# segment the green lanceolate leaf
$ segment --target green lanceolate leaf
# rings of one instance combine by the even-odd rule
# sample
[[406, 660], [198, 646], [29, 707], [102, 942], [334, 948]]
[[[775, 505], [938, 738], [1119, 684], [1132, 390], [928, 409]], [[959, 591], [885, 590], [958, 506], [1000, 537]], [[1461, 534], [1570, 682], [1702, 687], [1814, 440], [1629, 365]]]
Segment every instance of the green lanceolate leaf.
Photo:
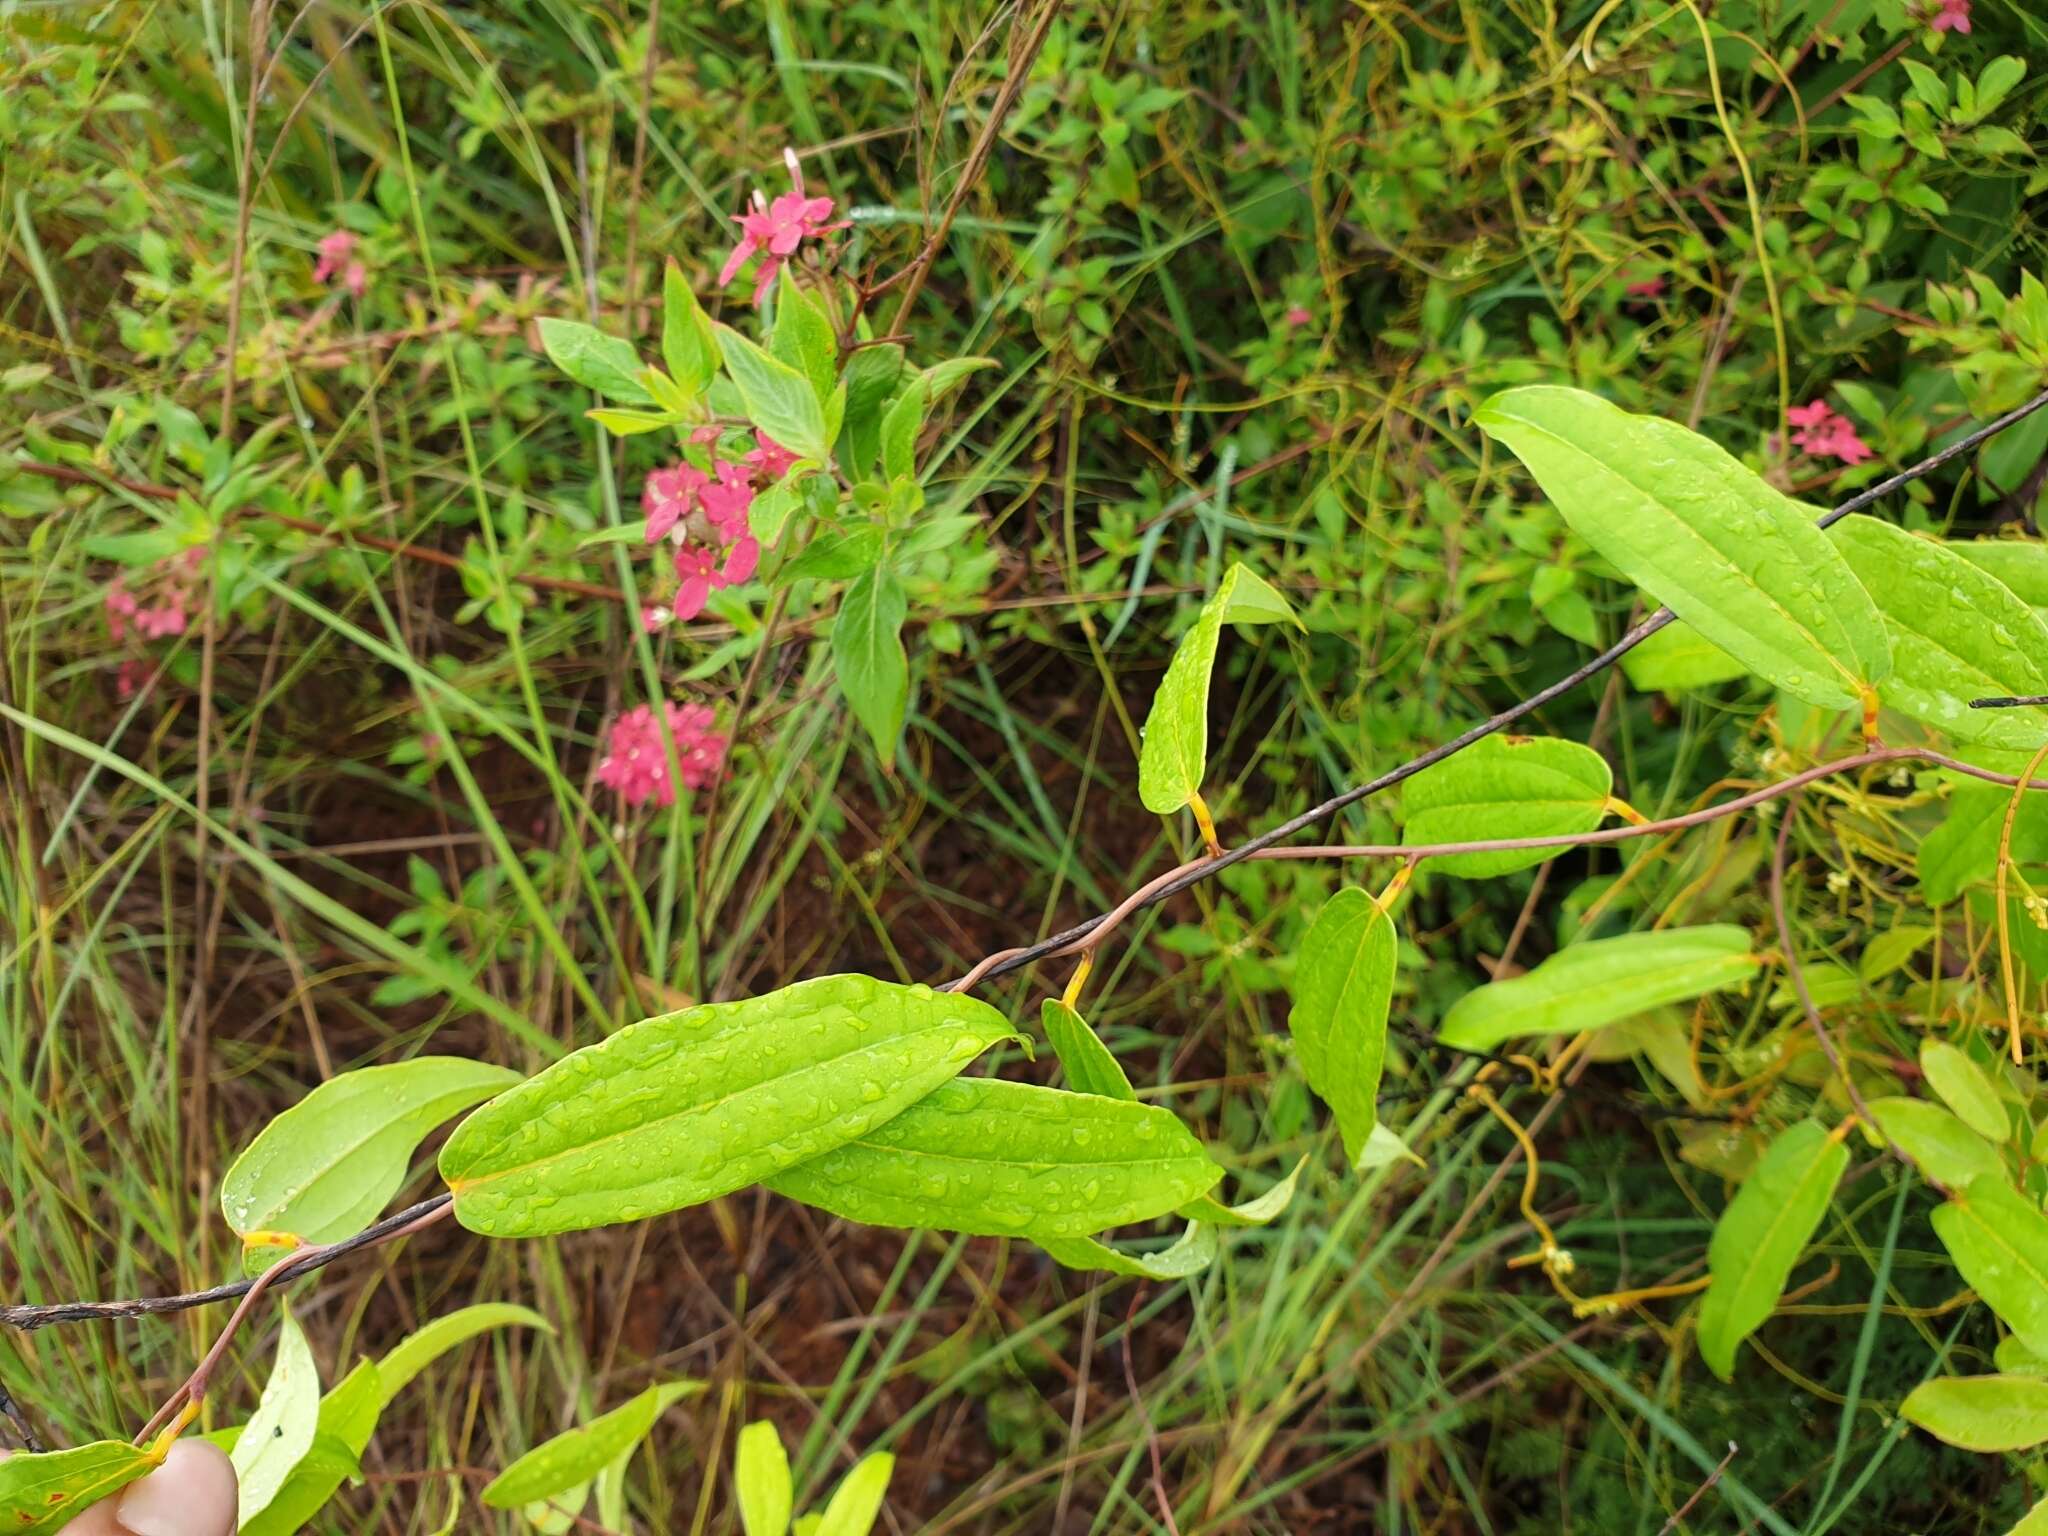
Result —
[[2003, 1142], [2011, 1132], [2006, 1108], [1987, 1074], [1963, 1050], [1944, 1041], [1924, 1040], [1919, 1053], [1919, 1065], [1933, 1091], [1971, 1129], [1994, 1142]]
[[1969, 702], [1979, 697], [2048, 694], [2048, 627], [2005, 585], [1944, 545], [1864, 515], [1851, 515], [1835, 527], [1831, 534], [1860, 582], [1876, 602], [1890, 636], [1894, 666], [1878, 690], [1884, 705], [1939, 729], [1955, 741], [2029, 750], [2048, 738], [2048, 708], [1972, 709]]
[[1157, 691], [1142, 736], [1139, 779], [1141, 801], [1148, 810], [1163, 815], [1178, 811], [1198, 793], [1206, 768], [1209, 688], [1222, 629], [1226, 623], [1253, 624], [1293, 621], [1294, 616], [1284, 596], [1241, 564], [1233, 564], [1187, 634], [1182, 637]]
[[1310, 1161], [1305, 1155], [1286, 1176], [1261, 1195], [1234, 1205], [1226, 1205], [1209, 1195], [1200, 1196], [1181, 1208], [1178, 1213], [1194, 1221], [1220, 1227], [1254, 1227], [1268, 1225], [1286, 1210], [1295, 1195], [1300, 1176]]
[[[1979, 782], [1959, 782], [1951, 789], [1946, 818], [1922, 840], [1917, 856], [1917, 872], [1926, 900], [1942, 906], [1956, 900], [1969, 887], [1994, 879], [2005, 819], [2012, 797], [2012, 790]], [[2048, 861], [2048, 794], [2024, 794], [2015, 815], [2010, 848], [2014, 861], [2022, 864]]]
[[885, 1451], [867, 1455], [853, 1467], [835, 1490], [815, 1528], [814, 1536], [868, 1536], [878, 1518], [882, 1501], [893, 1473], [893, 1456]]
[[2034, 1376], [1989, 1376], [1937, 1378], [1917, 1386], [1900, 1405], [1902, 1417], [1950, 1446], [1983, 1453], [2024, 1450], [2048, 1441], [2048, 1379]]
[[[1574, 835], [1597, 828], [1609, 808], [1613, 777], [1607, 761], [1589, 747], [1560, 739], [1495, 737], [1491, 736], [1416, 775], [1403, 790], [1403, 846]], [[1430, 859], [1429, 870], [1469, 878], [1490, 877], [1545, 861], [1563, 849], [1453, 854]]]
[[537, 322], [542, 343], [549, 358], [567, 377], [607, 399], [631, 405], [652, 405], [652, 397], [637, 378], [643, 366], [631, 342], [607, 335], [588, 325], [557, 318], [543, 318]]
[[721, 325], [714, 327], [726, 369], [739, 392], [749, 421], [801, 456], [824, 464], [831, 456], [823, 409], [808, 377], [731, 328]]
[[1487, 1049], [1522, 1035], [1572, 1033], [1598, 1028], [1663, 1004], [1684, 1001], [1745, 983], [1760, 967], [1744, 930], [1727, 924], [1637, 933], [1574, 944], [1543, 961], [1524, 976], [1485, 985], [1462, 997], [1447, 1013], [1438, 1035], [1446, 1044], [1467, 1049]]
[[1813, 1121], [1801, 1121], [1780, 1134], [1745, 1180], [1715, 1226], [1708, 1254], [1710, 1282], [1699, 1313], [1698, 1340], [1702, 1358], [1723, 1381], [1731, 1379], [1736, 1347], [1770, 1316], [1799, 1258], [1825, 1214], [1834, 1189], [1848, 1165], [1848, 1148]]
[[1931, 1181], [1948, 1188], [1965, 1188], [1978, 1177], [1997, 1172], [2001, 1164], [1994, 1148], [1961, 1120], [1940, 1105], [1901, 1096], [1888, 1096], [1869, 1100], [1866, 1105], [1882, 1136], [1908, 1156]]
[[1201, 1272], [1214, 1262], [1220, 1247], [1215, 1227], [1195, 1220], [1170, 1247], [1143, 1253], [1117, 1248], [1090, 1237], [1039, 1240], [1044, 1251], [1063, 1267], [1083, 1271], [1096, 1271], [1163, 1282], [1184, 1279]]
[[786, 1536], [792, 1515], [794, 1495], [789, 1461], [775, 1424], [763, 1419], [744, 1427], [737, 1438], [734, 1467], [735, 1492], [745, 1536]]
[[1058, 999], [1047, 998], [1042, 1005], [1041, 1025], [1060, 1063], [1069, 1086], [1076, 1092], [1133, 1101], [1136, 1095], [1120, 1064], [1076, 1010]]
[[662, 353], [669, 374], [684, 394], [693, 399], [706, 393], [722, 359], [716, 333], [676, 263], [672, 259], [665, 267]]
[[837, 381], [837, 335], [825, 312], [795, 282], [791, 266], [783, 265], [777, 287], [775, 323], [770, 345], [771, 354], [808, 379], [821, 408], [834, 391]]
[[987, 1078], [959, 1078], [931, 1092], [903, 1112], [839, 1147], [762, 1181], [778, 1192], [845, 1218], [879, 1226], [932, 1228], [981, 1235], [1077, 1237], [1166, 1214], [1209, 1190], [1223, 1174], [1177, 1117], [1159, 1107]]
[[1746, 675], [1747, 668], [1684, 623], [1673, 623], [1653, 633], [1623, 655], [1620, 664], [1630, 684], [1639, 690], [1673, 693], [1708, 687]]
[[2001, 1172], [1979, 1177], [1932, 1213], [1932, 1225], [1963, 1278], [1994, 1313], [2037, 1354], [2048, 1354], [2048, 1220], [2037, 1204], [2014, 1191]]
[[862, 347], [849, 355], [844, 372], [847, 396], [841, 441], [842, 471], [855, 482], [866, 479], [879, 454], [882, 419], [903, 369], [904, 351], [896, 342]]
[[483, 1333], [507, 1327], [533, 1328], [551, 1336], [555, 1330], [543, 1316], [529, 1308], [509, 1303], [477, 1303], [428, 1322], [389, 1351], [378, 1362], [378, 1409], [382, 1409], [429, 1364], [457, 1346]]
[[926, 404], [926, 386], [920, 376], [890, 405], [882, 421], [880, 443], [884, 475], [891, 480], [915, 476], [915, 447], [923, 423]]
[[1796, 697], [1824, 710], [1854, 707], [1891, 670], [1890, 650], [1878, 611], [1809, 509], [1780, 493], [1712, 442], [1674, 423], [1628, 413], [1595, 395], [1566, 387], [1528, 386], [1497, 393], [1478, 411], [1476, 423], [1520, 457], [1570, 526], [1626, 576], [1744, 666]]
[[100, 1441], [62, 1451], [36, 1454], [15, 1453], [0, 1461], [0, 1530], [15, 1536], [52, 1536], [73, 1518], [150, 1471], [158, 1464], [146, 1451], [121, 1441]]
[[533, 1236], [641, 1219], [726, 1194], [871, 1132], [959, 1072], [989, 1045], [1012, 1035], [1002, 1014], [969, 997], [846, 974], [805, 981], [763, 997], [691, 1008], [629, 1026], [602, 1042], [574, 1053], [475, 1112], [457, 1128], [441, 1152], [440, 1171], [454, 1193], [457, 1218], [468, 1228], [492, 1236]]
[[616, 1458], [629, 1451], [645, 1438], [662, 1412], [679, 1399], [704, 1390], [703, 1381], [685, 1380], [652, 1386], [624, 1404], [581, 1427], [564, 1432], [521, 1456], [484, 1488], [481, 1498], [488, 1507], [507, 1509], [551, 1498], [588, 1483]]
[[[384, 1209], [403, 1182], [410, 1159], [423, 1138], [437, 1125], [521, 1080], [518, 1073], [486, 1063], [451, 1057], [425, 1057], [345, 1073], [320, 1085], [266, 1126], [230, 1167], [221, 1184], [220, 1205], [230, 1227], [239, 1234], [261, 1231], [291, 1232], [309, 1243], [328, 1243], [361, 1231]], [[257, 1245], [247, 1257], [258, 1273], [285, 1250]]]
[[832, 653], [840, 691], [876, 746], [886, 767], [893, 765], [908, 703], [908, 662], [900, 634], [907, 616], [907, 596], [898, 578], [884, 566], [876, 564], [848, 585], [831, 632]]
[[231, 1454], [239, 1482], [239, 1524], [246, 1527], [269, 1506], [313, 1444], [322, 1404], [317, 1367], [305, 1336], [288, 1310], [281, 1312], [281, 1333], [276, 1360], [257, 1407]]
[[1307, 1083], [1335, 1115], [1348, 1161], [1355, 1163], [1376, 1122], [1376, 1098], [1384, 1064], [1387, 1024], [1397, 960], [1397, 942], [1393, 923], [1368, 892], [1346, 887], [1325, 903], [1303, 941], [1298, 957], [1288, 1024]]

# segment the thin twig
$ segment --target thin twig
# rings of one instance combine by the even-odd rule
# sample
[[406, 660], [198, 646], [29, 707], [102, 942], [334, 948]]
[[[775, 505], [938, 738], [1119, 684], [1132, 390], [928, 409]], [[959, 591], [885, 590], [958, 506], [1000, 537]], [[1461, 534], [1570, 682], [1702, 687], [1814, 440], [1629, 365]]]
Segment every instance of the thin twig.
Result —
[[1685, 1518], [1708, 1492], [1715, 1487], [1738, 1452], [1737, 1443], [1731, 1440], [1728, 1444], [1726, 1453], [1718, 1464], [1714, 1467], [1705, 1480], [1660, 1528], [1658, 1536], [1669, 1536], [1678, 1529]]

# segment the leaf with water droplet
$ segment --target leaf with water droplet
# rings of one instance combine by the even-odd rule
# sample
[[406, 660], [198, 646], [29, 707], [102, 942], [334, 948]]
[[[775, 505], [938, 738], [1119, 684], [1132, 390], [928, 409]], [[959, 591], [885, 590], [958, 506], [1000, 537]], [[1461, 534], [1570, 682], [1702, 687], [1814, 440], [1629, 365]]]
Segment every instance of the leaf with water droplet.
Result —
[[[1223, 1174], [1180, 1120], [1159, 1107], [987, 1078], [963, 1078], [947, 1083], [895, 1117], [840, 1147], [764, 1180], [772, 1190], [846, 1218], [881, 1226], [932, 1228], [984, 1235], [1076, 1237], [1166, 1214], [1209, 1190]], [[935, 1176], [946, 1180], [942, 1197], [930, 1194]]]
[[1832, 529], [1832, 536], [1857, 577], [1876, 602], [1891, 639], [1894, 668], [1878, 689], [1882, 704], [1938, 729], [1955, 741], [2016, 750], [2032, 749], [2048, 738], [2048, 711], [2040, 708], [1971, 709], [1970, 700], [1988, 696], [2032, 696], [2048, 693], [2048, 626], [1999, 580], [1941, 543], [1909, 533], [1879, 519], [1853, 514]]
[[1682, 1001], [1745, 983], [1760, 966], [1745, 930], [1731, 925], [1703, 925], [1579, 942], [1559, 951], [1522, 976], [1487, 984], [1465, 995], [1447, 1012], [1438, 1034], [1447, 1045], [1485, 1050], [1522, 1035], [1575, 1033], [1598, 1028], [1664, 1004]]
[[455, 1195], [457, 1217], [467, 1228], [495, 1236], [528, 1236], [576, 1230], [670, 1211], [727, 1194], [877, 1129], [963, 1069], [974, 1052], [1014, 1035], [1000, 1012], [973, 998], [849, 975], [816, 978], [755, 999], [695, 1007], [635, 1024], [547, 1068], [470, 1116], [452, 1134], [441, 1154], [440, 1169]]
[[1857, 707], [1865, 687], [1882, 681], [1892, 668], [1889, 641], [1876, 607], [1808, 508], [1784, 495], [1708, 439], [1675, 423], [1629, 413], [1590, 392], [1552, 386], [1522, 386], [1495, 395], [1476, 413], [1477, 424], [1522, 459], [1569, 526], [1623, 574], [1749, 670], [1820, 709]]
[[[264, 1127], [229, 1168], [220, 1185], [220, 1204], [229, 1225], [239, 1234], [255, 1231], [291, 1232], [310, 1243], [331, 1243], [370, 1226], [400, 1187], [415, 1149], [436, 1125], [520, 1080], [519, 1073], [487, 1063], [452, 1057], [423, 1057], [344, 1073], [322, 1083]], [[260, 1272], [286, 1250], [258, 1244], [244, 1258], [251, 1273]]]
[[[1519, 738], [1492, 735], [1414, 776], [1403, 790], [1403, 846], [1574, 835], [1597, 828], [1607, 812], [1612, 788], [1612, 772], [1602, 755], [1579, 743], [1553, 738]], [[1491, 877], [1555, 858], [1564, 848], [1445, 855], [1429, 860], [1429, 871], [1469, 878]]]
[[1139, 772], [1140, 800], [1149, 811], [1163, 815], [1180, 810], [1198, 793], [1206, 770], [1209, 688], [1223, 626], [1227, 623], [1251, 625], [1297, 620], [1283, 595], [1240, 563], [1230, 566], [1216, 592], [1202, 608], [1193, 627], [1181, 639], [1157, 690], [1142, 736]]

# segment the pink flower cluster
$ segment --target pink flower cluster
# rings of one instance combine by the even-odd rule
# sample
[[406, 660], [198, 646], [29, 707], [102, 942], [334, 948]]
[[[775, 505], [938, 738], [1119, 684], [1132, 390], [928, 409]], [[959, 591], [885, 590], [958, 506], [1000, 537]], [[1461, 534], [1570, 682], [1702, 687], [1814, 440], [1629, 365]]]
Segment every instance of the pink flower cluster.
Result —
[[654, 471], [644, 483], [642, 501], [649, 545], [670, 537], [675, 543], [674, 570], [679, 584], [672, 607], [643, 609], [642, 622], [651, 631], [673, 620], [688, 621], [703, 613], [711, 592], [750, 581], [759, 564], [760, 548], [749, 527], [749, 514], [756, 495], [756, 483], [779, 479], [798, 457], [764, 432], [756, 433], [756, 446], [737, 460], [715, 460], [709, 473], [686, 461]]
[[1874, 452], [1863, 442], [1852, 424], [1837, 413], [1823, 399], [1790, 409], [1787, 419], [1793, 428], [1792, 439], [1796, 446], [1814, 457], [1831, 457], [1851, 466], [1874, 458]]
[[345, 230], [338, 230], [324, 237], [318, 244], [319, 257], [313, 273], [315, 283], [329, 283], [338, 278], [342, 286], [355, 298], [361, 299], [367, 290], [367, 271], [363, 262], [354, 256], [358, 237]]
[[1931, 19], [1932, 30], [1939, 32], [1951, 31], [1963, 34], [1971, 33], [1971, 0], [1937, 0], [1937, 8]]
[[1660, 275], [1628, 282], [1625, 288], [1625, 297], [1630, 300], [1639, 301], [1648, 301], [1662, 297], [1668, 286], [1667, 278]]
[[733, 217], [741, 228], [741, 239], [728, 258], [718, 278], [721, 286], [731, 283], [748, 260], [759, 252], [766, 255], [757, 271], [753, 301], [757, 307], [763, 303], [784, 262], [793, 257], [804, 240], [846, 227], [846, 222], [828, 223], [834, 206], [830, 197], [806, 197], [794, 155], [787, 157], [795, 187], [769, 203], [756, 191], [753, 207]]
[[119, 578], [108, 588], [104, 601], [110, 638], [116, 644], [122, 643], [130, 631], [142, 639], [164, 638], [185, 633], [188, 621], [181, 594], [172, 591], [162, 603], [144, 606]]
[[[721, 771], [729, 743], [726, 736], [711, 729], [716, 717], [709, 706], [664, 702], [660, 719], [651, 706], [641, 705], [620, 714], [609, 728], [605, 754], [595, 770], [598, 782], [615, 791], [628, 805], [639, 806], [652, 800], [665, 807], [675, 803], [677, 777], [685, 789], [694, 791], [712, 782]], [[671, 775], [661, 718], [674, 744], [677, 776]]]

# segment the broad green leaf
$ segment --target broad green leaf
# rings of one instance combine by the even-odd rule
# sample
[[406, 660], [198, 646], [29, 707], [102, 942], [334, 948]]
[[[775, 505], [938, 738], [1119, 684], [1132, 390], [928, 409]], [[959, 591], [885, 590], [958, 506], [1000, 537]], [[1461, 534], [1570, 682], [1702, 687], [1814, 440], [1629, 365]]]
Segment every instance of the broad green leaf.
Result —
[[110, 1439], [50, 1453], [13, 1453], [0, 1460], [0, 1528], [13, 1536], [51, 1536], [84, 1511], [159, 1465], [144, 1449]]
[[846, 1144], [762, 1181], [777, 1192], [848, 1219], [875, 1225], [1029, 1237], [1077, 1237], [1167, 1214], [1209, 1190], [1223, 1174], [1182, 1122], [1162, 1108], [1010, 1081], [957, 1077]]
[[704, 1390], [702, 1381], [682, 1380], [649, 1387], [626, 1403], [582, 1426], [566, 1431], [521, 1456], [484, 1488], [480, 1497], [489, 1507], [505, 1509], [553, 1499], [580, 1486], [584, 1488], [616, 1458], [641, 1443], [661, 1413], [679, 1399]]
[[1397, 960], [1397, 941], [1393, 923], [1368, 892], [1349, 886], [1333, 895], [1318, 913], [1299, 950], [1288, 1024], [1307, 1083], [1335, 1115], [1348, 1162], [1356, 1163], [1376, 1122], [1376, 1098], [1384, 1064], [1387, 1024]]
[[1826, 1212], [1831, 1196], [1849, 1161], [1849, 1149], [1814, 1120], [1796, 1123], [1778, 1136], [1742, 1184], [1714, 1228], [1708, 1254], [1710, 1282], [1699, 1312], [1698, 1341], [1702, 1358], [1723, 1381], [1731, 1379], [1736, 1347], [1771, 1315], [1800, 1256]]
[[855, 482], [866, 479], [879, 454], [881, 424], [888, 401], [893, 396], [905, 362], [903, 348], [894, 342], [860, 347], [849, 355], [843, 375], [847, 398], [841, 441], [842, 469]]
[[1984, 539], [1946, 542], [1945, 547], [1996, 579], [2037, 613], [2048, 611], [2048, 542], [2040, 539]]
[[1993, 1147], [1948, 1110], [1927, 1101], [1898, 1096], [1870, 1099], [1866, 1105], [1881, 1134], [1906, 1154], [1932, 1181], [1949, 1188], [1964, 1188], [1981, 1176], [1998, 1172], [2001, 1163]]
[[748, 420], [803, 457], [825, 463], [831, 454], [821, 402], [808, 377], [729, 327], [718, 325], [715, 329], [726, 370], [740, 393]]
[[[1600, 753], [1578, 743], [1552, 738], [1517, 738], [1490, 736], [1416, 775], [1403, 790], [1403, 846], [1573, 835], [1597, 828], [1608, 810], [1612, 787], [1612, 771]], [[1490, 877], [1543, 862], [1564, 849], [1449, 854], [1429, 860], [1428, 870], [1469, 878]]]
[[[309, 1243], [328, 1243], [369, 1227], [402, 1185], [411, 1158], [425, 1136], [439, 1124], [521, 1080], [518, 1072], [456, 1057], [422, 1057], [345, 1073], [319, 1085], [263, 1128], [227, 1171], [220, 1186], [220, 1205], [230, 1227], [239, 1234], [261, 1231], [291, 1232]], [[259, 1245], [247, 1255], [256, 1273], [286, 1250]]]
[[474, 1113], [457, 1128], [441, 1152], [440, 1167], [463, 1225], [490, 1236], [532, 1236], [637, 1220], [726, 1194], [872, 1131], [958, 1073], [980, 1052], [1012, 1034], [1000, 1012], [970, 997], [845, 974], [808, 980], [762, 997], [694, 1007], [638, 1023], [563, 1059]]
[[1054, 1261], [1066, 1268], [1084, 1271], [1102, 1271], [1118, 1275], [1160, 1281], [1185, 1279], [1206, 1269], [1218, 1255], [1219, 1243], [1214, 1226], [1197, 1220], [1169, 1247], [1141, 1254], [1117, 1248], [1090, 1237], [1040, 1240], [1040, 1245]]
[[817, 1536], [867, 1536], [874, 1526], [893, 1471], [893, 1456], [885, 1452], [876, 1452], [862, 1458], [841, 1482], [828, 1502], [817, 1528]]
[[2048, 694], [2048, 627], [2006, 586], [1945, 546], [1865, 515], [1850, 515], [1831, 532], [1854, 574], [1876, 602], [1890, 637], [1894, 666], [1878, 690], [1886, 706], [1941, 730], [1954, 741], [2029, 750], [2048, 738], [2048, 708], [1972, 709], [1969, 701], [1980, 697]]
[[1438, 1034], [1445, 1044], [1467, 1049], [1489, 1049], [1517, 1036], [1579, 1032], [1597, 1028], [1664, 1004], [1679, 1002], [1746, 983], [1760, 966], [1744, 930], [1727, 924], [1635, 933], [1575, 944], [1549, 957], [1525, 975], [1485, 985], [1463, 996], [1447, 1013]]
[[675, 261], [669, 260], [664, 271], [663, 356], [669, 374], [689, 397], [698, 397], [707, 390], [720, 364], [720, 353], [716, 333]]
[[1979, 1177], [1932, 1213], [1932, 1225], [1963, 1278], [1994, 1313], [2037, 1354], [2048, 1354], [2048, 1219], [2036, 1203], [2013, 1190], [2001, 1172]]
[[915, 447], [923, 423], [926, 404], [925, 382], [921, 377], [913, 380], [911, 384], [889, 407], [882, 421], [880, 442], [884, 475], [888, 480], [915, 477]]
[[1618, 570], [1745, 667], [1818, 709], [1851, 709], [1891, 670], [1890, 652], [1879, 612], [1809, 509], [1785, 496], [1709, 440], [1677, 424], [1628, 413], [1592, 393], [1554, 386], [1526, 386], [1497, 393], [1477, 412], [1476, 423], [1520, 457], [1568, 524]]
[[[1917, 872], [1927, 902], [1941, 906], [1955, 901], [1968, 887], [1994, 879], [2005, 816], [2013, 794], [2010, 789], [1975, 781], [1956, 783], [1951, 791], [1945, 820], [1923, 839], [1917, 852]], [[2023, 796], [2014, 820], [2011, 854], [2019, 864], [2048, 862], [2048, 794], [2034, 792]]]
[[231, 1455], [239, 1482], [239, 1523], [245, 1527], [271, 1503], [313, 1443], [322, 1404], [317, 1367], [302, 1330], [288, 1310], [280, 1310], [281, 1330], [277, 1357], [258, 1404]]
[[508, 1303], [481, 1303], [466, 1307], [428, 1322], [389, 1351], [378, 1362], [379, 1381], [378, 1406], [380, 1411], [429, 1364], [450, 1350], [487, 1331], [508, 1327], [529, 1327], [553, 1336], [554, 1328], [542, 1315], [526, 1307]]
[[897, 576], [879, 564], [856, 578], [846, 589], [831, 632], [832, 653], [840, 691], [874, 743], [886, 767], [892, 770], [908, 704], [908, 663], [900, 634], [907, 615], [907, 596]]
[[735, 1491], [745, 1536], [786, 1536], [792, 1514], [794, 1496], [789, 1461], [775, 1424], [763, 1420], [745, 1426], [737, 1437], [734, 1470]]
[[239, 1526], [239, 1536], [290, 1536], [303, 1528], [325, 1507], [344, 1482], [360, 1476], [361, 1449], [326, 1431], [317, 1429], [312, 1443], [292, 1469], [283, 1486], [262, 1511]]
[[1178, 811], [1198, 793], [1206, 768], [1210, 682], [1222, 629], [1225, 623], [1257, 624], [1295, 619], [1281, 593], [1241, 564], [1233, 564], [1178, 646], [1157, 691], [1143, 732], [1139, 774], [1140, 799], [1148, 811], [1163, 815]]
[[2019, 1522], [2008, 1530], [2005, 1536], [2048, 1536], [2048, 1497], [2035, 1504]]
[[836, 334], [824, 310], [797, 285], [790, 264], [783, 265], [778, 281], [774, 330], [770, 340], [770, 353], [808, 379], [821, 408], [837, 386], [838, 346]]
[[1944, 1041], [1925, 1040], [1919, 1051], [1919, 1064], [1931, 1088], [1970, 1129], [1994, 1142], [2003, 1142], [2010, 1133], [2010, 1122], [2004, 1105], [1988, 1076], [1963, 1050]]
[[1041, 1019], [1043, 1030], [1061, 1065], [1068, 1084], [1074, 1091], [1123, 1100], [1135, 1100], [1135, 1093], [1120, 1064], [1076, 1010], [1058, 999], [1047, 998], [1042, 1004]]
[[2048, 1379], [2035, 1376], [1990, 1375], [1937, 1378], [1920, 1384], [1904, 1400], [1899, 1411], [1906, 1420], [1944, 1442], [1967, 1450], [1985, 1453], [2024, 1450], [2048, 1441]]
[[1632, 686], [1640, 690], [1673, 693], [1713, 686], [1748, 674], [1744, 666], [1685, 623], [1671, 623], [1647, 637], [1622, 656], [1620, 666]]
[[1179, 1213], [1190, 1220], [1218, 1227], [1253, 1227], [1267, 1225], [1285, 1211], [1295, 1195], [1301, 1173], [1308, 1165], [1309, 1159], [1304, 1155], [1288, 1174], [1261, 1195], [1234, 1205], [1225, 1205], [1210, 1195], [1201, 1196], [1182, 1207]]
[[631, 405], [649, 405], [653, 399], [636, 377], [643, 366], [632, 344], [579, 322], [550, 317], [538, 320], [539, 337], [548, 356], [567, 377], [607, 399]]

